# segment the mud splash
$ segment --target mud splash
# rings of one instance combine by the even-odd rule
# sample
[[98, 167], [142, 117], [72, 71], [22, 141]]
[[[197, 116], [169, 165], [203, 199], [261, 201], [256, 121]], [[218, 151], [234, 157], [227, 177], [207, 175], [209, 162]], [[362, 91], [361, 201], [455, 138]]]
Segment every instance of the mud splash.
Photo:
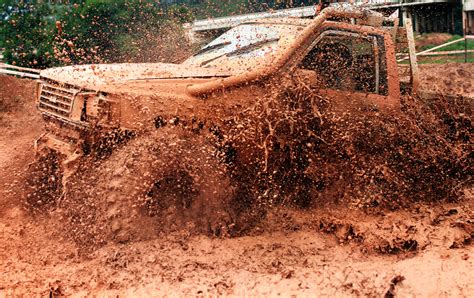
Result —
[[[469, 287], [472, 264], [472, 196], [450, 203], [445, 200], [433, 202], [426, 198], [391, 212], [383, 206], [356, 208], [357, 204], [346, 205], [344, 199], [335, 200], [336, 196], [315, 196], [307, 209], [293, 208], [296, 188], [285, 193], [274, 183], [275, 191], [265, 194], [266, 188], [256, 188], [261, 206], [267, 208], [266, 216], [255, 222], [243, 237], [223, 238], [202, 236], [203, 230], [196, 230], [192, 220], [178, 228], [170, 226], [160, 232], [153, 225], [153, 236], [143, 241], [128, 239], [124, 242], [94, 243], [95, 239], [104, 239], [110, 233], [96, 228], [109, 226], [102, 208], [109, 206], [105, 195], [85, 199], [88, 203], [83, 205], [77, 202], [77, 222], [69, 222], [67, 217], [58, 217], [59, 209], [32, 215], [30, 209], [22, 210], [26, 195], [17, 182], [32, 157], [31, 143], [41, 132], [29, 123], [35, 116], [32, 98], [27, 104], [32, 113], [20, 109], [6, 117], [10, 126], [3, 127], [0, 182], [2, 189], [0, 231], [0, 262], [5, 270], [0, 275], [0, 293], [23, 295], [76, 294], [145, 295], [159, 292], [163, 294], [176, 293], [191, 295], [237, 295], [244, 292], [257, 295], [298, 294], [383, 295], [390, 293], [409, 295], [440, 294], [439, 289], [431, 289], [430, 285], [437, 282], [441, 289], [451, 289], [451, 294], [468, 295], [473, 292]], [[98, 165], [90, 164], [81, 180], [90, 182], [90, 186], [111, 176], [110, 170], [118, 170], [121, 166], [114, 166], [97, 174]], [[136, 157], [124, 158], [120, 146], [109, 155], [104, 155], [101, 164], [115, 164], [114, 160], [121, 160], [122, 164], [132, 163]], [[462, 144], [468, 131], [450, 134], [446, 138], [453, 146]], [[85, 235], [87, 228], [98, 234], [72, 241], [74, 233]], [[20, 90], [32, 89], [32, 84], [20, 83], [14, 85]], [[127, 202], [120, 214], [127, 215], [132, 211]], [[451, 121], [442, 122], [443, 129], [438, 130], [441, 134]], [[262, 179], [251, 185], [263, 185]], [[170, 221], [179, 217], [177, 211]], [[282, 192], [281, 198], [272, 196]], [[143, 224], [134, 227], [149, 228]]]
[[295, 204], [302, 207], [319, 206], [329, 203], [345, 204], [358, 208], [370, 209], [376, 207], [394, 209], [408, 206], [414, 202], [425, 201], [456, 200], [463, 196], [463, 190], [472, 184], [472, 170], [469, 162], [471, 154], [469, 143], [472, 136], [471, 110], [468, 100], [448, 101], [441, 98], [431, 100], [429, 104], [417, 98], [405, 97], [401, 110], [389, 113], [372, 110], [340, 112], [334, 110], [330, 100], [312, 95], [304, 90], [294, 90], [282, 98], [269, 98], [257, 99], [257, 104], [242, 114], [229, 135], [229, 143], [248, 144], [248, 148], [260, 148], [263, 153], [254, 157], [256, 171], [251, 174], [247, 170], [246, 175], [256, 175], [248, 180], [261, 182], [256, 187], [260, 197], [265, 194], [265, 204]]
[[[470, 150], [469, 143], [472, 132], [469, 105], [461, 101], [446, 104], [443, 100], [432, 100], [430, 106], [418, 99], [406, 97], [401, 110], [391, 114], [373, 110], [339, 113], [329, 100], [301, 90], [292, 90], [280, 98], [257, 98], [255, 104], [227, 123], [228, 133], [221, 135], [208, 131], [198, 133], [181, 126], [160, 128], [130, 135], [126, 138], [111, 138], [111, 144], [103, 144], [101, 151], [92, 151], [90, 156], [82, 161], [77, 172], [68, 183], [68, 193], [51, 213], [63, 220], [66, 234], [89, 253], [110, 242], [125, 243], [155, 238], [162, 233], [186, 229], [190, 233], [223, 236], [241, 236], [250, 233], [272, 208], [280, 206], [309, 209], [335, 205], [364, 210], [368, 214], [411, 207], [418, 202], [452, 202], [462, 199], [465, 189], [471, 187]], [[354, 227], [321, 221], [319, 230], [327, 232], [342, 230], [346, 238], [356, 239], [360, 237]], [[418, 241], [408, 239], [387, 245], [379, 250], [387, 252], [417, 250]], [[246, 153], [252, 158], [252, 162], [240, 160]], [[45, 179], [57, 179], [57, 174], [48, 174]], [[51, 196], [58, 191], [54, 187]]]

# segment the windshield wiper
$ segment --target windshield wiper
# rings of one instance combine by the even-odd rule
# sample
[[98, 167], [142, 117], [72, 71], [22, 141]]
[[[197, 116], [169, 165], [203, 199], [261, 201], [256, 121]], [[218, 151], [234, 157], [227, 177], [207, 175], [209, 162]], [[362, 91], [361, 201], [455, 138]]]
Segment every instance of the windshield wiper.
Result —
[[277, 41], [280, 39], [278, 38], [272, 38], [274, 39], [269, 39], [256, 42], [242, 47], [228, 54], [228, 56], [233, 56], [243, 54], [249, 52], [250, 52], [255, 49], [266, 44]]
[[228, 42], [224, 42], [209, 46], [203, 48], [194, 55], [199, 55], [208, 51], [220, 48], [231, 44], [231, 42], [227, 41]]

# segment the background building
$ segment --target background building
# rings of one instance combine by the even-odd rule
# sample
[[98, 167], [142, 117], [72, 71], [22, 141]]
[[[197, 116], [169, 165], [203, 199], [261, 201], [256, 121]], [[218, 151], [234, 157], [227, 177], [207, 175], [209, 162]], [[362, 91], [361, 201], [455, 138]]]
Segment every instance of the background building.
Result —
[[465, 12], [465, 17], [469, 23], [472, 32], [473, 31], [474, 21], [474, 0], [343, 0], [289, 1], [267, 0], [250, 0], [245, 2], [247, 3], [248, 14], [241, 14], [237, 16], [224, 17], [211, 20], [204, 19], [195, 23], [197, 31], [204, 30], [222, 29], [226, 27], [230, 27], [240, 21], [267, 17], [271, 17], [268, 8], [273, 9], [272, 15], [279, 16], [289, 16], [310, 17], [314, 16], [315, 11], [314, 6], [321, 1], [326, 5], [339, 2], [346, 2], [369, 6], [373, 9], [381, 12], [388, 16], [397, 12], [403, 25], [403, 13], [411, 17], [414, 31], [418, 33], [443, 32], [461, 35], [463, 34], [463, 5]]
[[464, 0], [464, 15], [466, 26], [466, 30], [467, 34], [474, 34], [474, 0]]
[[462, 11], [463, 3], [460, 1], [467, 1], [474, 2], [474, 0], [390, 0], [356, 0], [356, 3], [366, 3], [370, 5], [375, 9], [388, 14], [398, 11], [403, 23], [402, 11], [406, 11], [411, 17], [415, 32], [421, 33], [438, 32], [445, 32], [459, 34], [463, 34], [462, 25]]

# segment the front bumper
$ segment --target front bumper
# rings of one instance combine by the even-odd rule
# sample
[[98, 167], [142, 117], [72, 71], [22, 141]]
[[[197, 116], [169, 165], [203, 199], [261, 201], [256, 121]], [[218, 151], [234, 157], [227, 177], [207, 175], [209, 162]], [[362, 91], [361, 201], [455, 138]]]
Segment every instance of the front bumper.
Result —
[[35, 142], [35, 151], [39, 152], [46, 148], [48, 148], [66, 156], [73, 154], [78, 154], [83, 150], [81, 145], [88, 134], [89, 128], [80, 126], [71, 122], [67, 122], [62, 119], [43, 113], [43, 117], [46, 132], [39, 137]]
[[77, 144], [71, 143], [66, 142], [56, 137], [50, 133], [44, 133], [36, 140], [34, 144], [35, 152], [40, 152], [47, 148], [55, 151], [63, 155], [68, 156], [79, 153], [79, 150]]

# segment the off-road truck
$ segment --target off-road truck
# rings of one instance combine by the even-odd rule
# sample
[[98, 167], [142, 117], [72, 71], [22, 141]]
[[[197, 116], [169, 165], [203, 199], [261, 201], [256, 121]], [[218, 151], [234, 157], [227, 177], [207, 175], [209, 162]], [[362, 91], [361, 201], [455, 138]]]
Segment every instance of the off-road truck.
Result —
[[[102, 173], [93, 175], [93, 179], [102, 181], [95, 191], [114, 202], [140, 198], [151, 215], [170, 200], [184, 208], [218, 209], [219, 200], [228, 201], [230, 197], [236, 198], [232, 203], [243, 207], [253, 204], [252, 191], [241, 186], [250, 179], [257, 179], [257, 173], [268, 173], [274, 179], [281, 179], [280, 185], [291, 184], [290, 176], [296, 178], [312, 161], [301, 156], [293, 158], [297, 163], [291, 163], [282, 147], [294, 137], [299, 117], [308, 117], [317, 122], [321, 109], [306, 98], [320, 98], [332, 112], [364, 113], [368, 111], [395, 112], [400, 108], [400, 84], [392, 32], [381, 26], [385, 18], [380, 13], [349, 7], [328, 7], [313, 19], [268, 19], [240, 24], [221, 35], [181, 64], [123, 64], [70, 66], [43, 70], [37, 87], [37, 106], [46, 124], [46, 132], [36, 142], [38, 150], [46, 149], [57, 153], [65, 168], [70, 168], [74, 161], [101, 151], [107, 140], [133, 135], [132, 139], [103, 161]], [[58, 167], [47, 171], [48, 175], [60, 172]], [[70, 191], [76, 194], [86, 189], [75, 189]], [[42, 185], [52, 188], [50, 180]], [[267, 128], [259, 131], [260, 123]], [[63, 180], [71, 175], [66, 171]], [[242, 182], [239, 187], [233, 180]]]

